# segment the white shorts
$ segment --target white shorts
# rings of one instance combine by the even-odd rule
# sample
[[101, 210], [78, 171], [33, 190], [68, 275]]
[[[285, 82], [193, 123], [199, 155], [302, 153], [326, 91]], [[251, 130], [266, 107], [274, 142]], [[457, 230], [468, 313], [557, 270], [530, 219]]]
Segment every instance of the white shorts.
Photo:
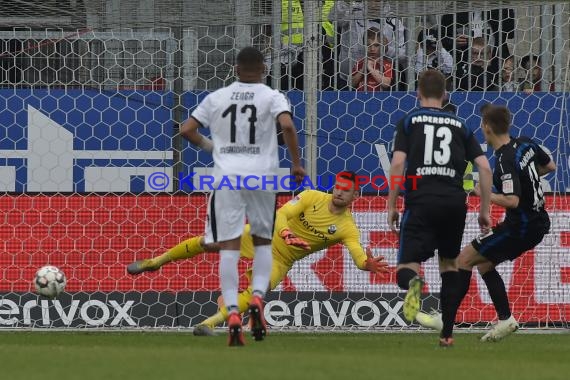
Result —
[[211, 192], [208, 203], [205, 237], [205, 243], [221, 242], [235, 239], [242, 235], [246, 218], [251, 227], [251, 235], [267, 239], [272, 239], [275, 218], [276, 206], [276, 193], [266, 191], [239, 189], [241, 190], [220, 189]]

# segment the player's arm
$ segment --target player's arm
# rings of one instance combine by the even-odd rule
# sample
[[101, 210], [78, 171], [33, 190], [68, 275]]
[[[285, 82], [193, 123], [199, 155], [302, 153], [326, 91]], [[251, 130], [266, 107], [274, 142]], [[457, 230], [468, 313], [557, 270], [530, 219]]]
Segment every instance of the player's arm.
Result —
[[394, 147], [390, 170], [390, 187], [388, 197], [388, 224], [392, 231], [396, 231], [399, 226], [399, 214], [397, 208], [397, 199], [401, 188], [392, 185], [392, 179], [402, 177], [404, 173], [407, 158], [407, 154], [409, 145], [408, 140], [408, 136], [404, 127], [404, 122], [402, 119], [396, 127], [396, 130], [394, 140]]
[[505, 161], [507, 162], [499, 161], [496, 166], [495, 170], [496, 170], [501, 181], [499, 193], [492, 193], [490, 197], [491, 204], [492, 203], [508, 209], [513, 209], [518, 207], [519, 203], [521, 188], [518, 172], [514, 165], [514, 162]]
[[189, 118], [184, 122], [180, 129], [180, 134], [193, 144], [209, 152], [213, 152], [213, 142], [208, 138], [198, 132], [198, 128], [203, 127], [208, 128], [211, 123], [212, 111], [214, 107], [212, 104], [212, 99], [209, 94], [202, 102], [200, 102]]
[[552, 160], [551, 160], [545, 165], [537, 165], [537, 171], [539, 175], [541, 177], [556, 170], [556, 165], [554, 161]]
[[277, 210], [276, 215], [275, 225], [279, 230], [279, 234], [284, 229], [289, 228], [288, 223], [289, 219], [293, 218], [297, 213], [297, 215], [302, 212], [305, 206], [304, 203], [304, 197], [306, 191], [298, 195], [294, 198], [285, 204]]
[[180, 130], [180, 134], [185, 138], [195, 145], [206, 151], [211, 152], [213, 151], [213, 145], [212, 141], [208, 138], [199, 133], [198, 129], [202, 125], [192, 116], [185, 121]]
[[343, 243], [347, 248], [355, 264], [359, 269], [376, 273], [383, 273], [388, 272], [388, 263], [385, 261], [383, 256], [373, 257], [369, 247], [367, 247], [365, 252], [360, 243], [358, 230], [355, 225], [353, 230], [348, 232], [347, 236], [343, 241]]
[[295, 178], [297, 183], [301, 183], [305, 175], [305, 171], [301, 164], [298, 142], [297, 133], [290, 112], [283, 112], [278, 115], [277, 121], [281, 127], [283, 135], [283, 139], [289, 151], [292, 163], [291, 173]]
[[536, 164], [537, 174], [541, 177], [547, 174], [556, 170], [556, 165], [554, 161], [550, 157], [537, 143], [536, 146], [537, 155]]
[[280, 124], [278, 123], [280, 122], [276, 122], [276, 129], [278, 145], [282, 146], [286, 144], [285, 143], [283, 136], [283, 132]]
[[509, 209], [513, 209], [518, 207], [519, 201], [519, 197], [516, 195], [506, 195], [502, 194], [492, 193], [491, 196], [491, 201], [492, 203], [505, 208]]
[[480, 196], [480, 201], [478, 221], [481, 230], [484, 232], [491, 228], [490, 208], [492, 188], [492, 181], [493, 175], [488, 160], [484, 154], [479, 143], [470, 129], [465, 128], [466, 133], [466, 158], [474, 163], [478, 170], [479, 174], [479, 183], [474, 190], [475, 194]]
[[480, 198], [480, 210], [479, 223], [482, 228], [491, 228], [490, 213], [490, 204], [492, 201], [492, 173], [489, 162], [485, 155], [481, 155], [477, 157], [473, 161], [477, 168], [479, 173], [479, 179], [478, 190], [476, 193]]
[[[388, 198], [388, 223], [391, 229], [395, 232], [399, 227], [399, 214], [397, 208], [397, 200], [400, 190], [399, 186], [393, 186], [390, 180], [390, 188]], [[403, 175], [405, 167], [407, 155], [404, 151], [394, 151], [393, 156], [391, 163], [390, 174], [389, 179], [397, 178], [401, 178]]]
[[294, 231], [291, 230], [288, 223], [289, 220], [304, 211], [307, 206], [310, 196], [310, 191], [305, 191], [300, 194], [277, 210], [276, 215], [275, 225], [278, 230], [278, 235], [285, 240], [286, 244], [304, 248], [302, 249], [310, 250], [310, 245], [304, 240], [296, 236]]

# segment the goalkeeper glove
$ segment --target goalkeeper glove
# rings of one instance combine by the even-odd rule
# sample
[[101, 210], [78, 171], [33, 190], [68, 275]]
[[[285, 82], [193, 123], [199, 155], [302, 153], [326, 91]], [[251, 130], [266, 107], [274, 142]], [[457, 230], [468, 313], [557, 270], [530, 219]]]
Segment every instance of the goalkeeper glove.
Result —
[[367, 260], [365, 262], [365, 270], [375, 273], [389, 273], [388, 264], [385, 260], [383, 256], [373, 257], [371, 251], [368, 246], [366, 249]]
[[298, 237], [292, 232], [287, 228], [284, 228], [280, 233], [280, 235], [284, 240], [287, 245], [290, 245], [302, 248], [306, 250], [310, 250], [310, 246], [309, 243], [302, 239]]

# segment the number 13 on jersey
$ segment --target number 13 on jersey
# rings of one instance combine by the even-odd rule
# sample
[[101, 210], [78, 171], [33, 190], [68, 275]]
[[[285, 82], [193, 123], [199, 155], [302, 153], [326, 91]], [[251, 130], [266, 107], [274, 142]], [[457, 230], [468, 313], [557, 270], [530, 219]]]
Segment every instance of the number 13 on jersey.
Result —
[[[249, 123], [249, 144], [255, 144], [255, 124], [257, 120], [257, 110], [255, 105], [250, 104], [246, 104], [241, 107], [240, 112], [244, 114], [249, 112], [249, 118], [247, 119]], [[238, 106], [237, 104], [232, 104], [222, 113], [222, 117], [225, 118], [229, 115], [230, 121], [230, 143], [236, 143], [236, 133], [237, 127], [236, 123]]]
[[[425, 124], [424, 127], [425, 140], [424, 153], [424, 165], [431, 165], [434, 159], [437, 165], [446, 165], [450, 160], [451, 155], [450, 144], [452, 140], [452, 131], [447, 127], [441, 126], [435, 131], [434, 125], [429, 124]], [[435, 150], [433, 145], [437, 145]]]

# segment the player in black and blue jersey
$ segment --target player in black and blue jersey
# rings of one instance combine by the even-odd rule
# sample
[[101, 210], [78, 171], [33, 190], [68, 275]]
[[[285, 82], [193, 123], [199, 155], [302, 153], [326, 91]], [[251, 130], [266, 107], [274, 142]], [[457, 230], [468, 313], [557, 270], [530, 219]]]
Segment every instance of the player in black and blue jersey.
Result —
[[[550, 225], [549, 217], [544, 208], [545, 201], [540, 177], [555, 170], [556, 165], [537, 143], [526, 137], [513, 138], [509, 134], [511, 123], [511, 115], [508, 109], [503, 106], [486, 104], [481, 110], [482, 116], [482, 129], [487, 142], [495, 152], [496, 162], [493, 177], [493, 182], [497, 192], [491, 195], [491, 203], [506, 208], [506, 216], [503, 222], [494, 227], [488, 232], [478, 237], [469, 245], [463, 249], [458, 258], [458, 263], [460, 279], [459, 286], [460, 297], [455, 306], [455, 312], [468, 290], [473, 266], [476, 266], [486, 284], [498, 315], [499, 322], [486, 334], [480, 340], [485, 341], [496, 341], [505, 337], [518, 329], [518, 323], [511, 313], [509, 302], [504, 282], [495, 267], [502, 262], [515, 259], [541, 242], [549, 231]], [[476, 186], [475, 193], [479, 192]]]
[[[439, 71], [428, 70], [419, 75], [418, 87], [419, 108], [408, 113], [397, 125], [390, 174], [390, 179], [400, 178], [405, 172], [406, 178], [404, 199], [405, 207], [400, 226], [396, 200], [400, 190], [393, 183], [389, 193], [388, 208], [388, 225], [395, 231], [399, 225], [400, 241], [396, 279], [399, 287], [407, 291], [404, 301], [403, 310], [404, 317], [411, 322], [418, 319], [423, 281], [419, 274], [421, 263], [433, 257], [437, 248], [439, 266], [442, 282], [440, 296], [442, 313], [440, 345], [449, 346], [453, 344], [451, 336], [455, 314], [454, 305], [459, 297], [457, 293], [459, 277], [456, 259], [460, 251], [467, 210], [463, 179], [467, 161], [473, 161], [478, 168], [481, 182], [481, 201], [478, 221], [483, 231], [491, 228], [489, 211], [491, 187], [491, 168], [472, 130], [457, 116], [442, 109], [445, 95], [445, 79]], [[411, 182], [417, 179], [417, 189]]]

